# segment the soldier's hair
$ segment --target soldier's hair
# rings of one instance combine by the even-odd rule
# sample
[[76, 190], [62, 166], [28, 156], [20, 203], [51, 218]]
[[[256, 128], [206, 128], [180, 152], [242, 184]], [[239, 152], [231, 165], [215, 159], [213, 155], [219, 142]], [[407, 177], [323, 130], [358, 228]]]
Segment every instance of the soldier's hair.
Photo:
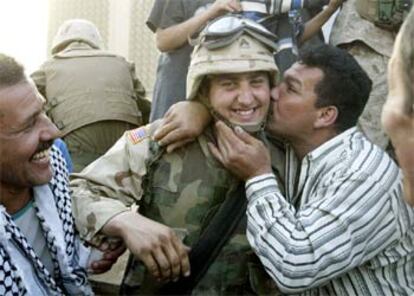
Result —
[[341, 132], [356, 125], [357, 121], [365, 106], [372, 88], [372, 82], [366, 73], [354, 58], [349, 53], [342, 49], [329, 45], [325, 44], [308, 48], [301, 52], [299, 61], [304, 65], [321, 69], [324, 75], [320, 82], [315, 87], [315, 92], [318, 98], [314, 106], [318, 108], [329, 106], [335, 106], [338, 110], [338, 115], [335, 126], [337, 132]]
[[13, 58], [5, 54], [0, 53], [0, 88], [16, 85], [26, 79], [24, 71], [24, 67]]
[[413, 88], [414, 80], [414, 42], [413, 44], [414, 36], [414, 5], [400, 29], [400, 46], [399, 48], [400, 52], [402, 72], [402, 77], [408, 98], [414, 103], [414, 86]]

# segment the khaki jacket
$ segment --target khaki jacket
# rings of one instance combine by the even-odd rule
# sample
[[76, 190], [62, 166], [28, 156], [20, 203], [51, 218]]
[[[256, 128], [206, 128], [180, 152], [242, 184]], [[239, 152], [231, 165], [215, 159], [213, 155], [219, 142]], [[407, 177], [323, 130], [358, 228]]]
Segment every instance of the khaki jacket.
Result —
[[64, 50], [55, 55], [41, 66], [39, 70], [31, 75], [39, 90], [45, 97], [47, 101], [46, 110], [49, 116], [61, 131], [63, 137], [77, 129], [95, 122], [112, 120], [126, 122], [138, 126], [142, 124], [141, 113], [137, 105], [137, 100], [143, 98], [145, 92], [134, 71], [134, 65], [128, 62], [124, 58], [108, 52], [94, 49], [84, 43], [76, 42], [71, 44]]

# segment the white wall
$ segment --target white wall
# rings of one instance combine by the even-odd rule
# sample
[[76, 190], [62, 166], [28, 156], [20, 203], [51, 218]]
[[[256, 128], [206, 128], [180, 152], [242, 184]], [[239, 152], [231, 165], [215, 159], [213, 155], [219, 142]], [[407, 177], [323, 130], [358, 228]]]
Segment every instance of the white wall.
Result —
[[33, 72], [46, 58], [47, 49], [46, 49], [48, 13], [48, 0], [0, 0], [0, 52], [5, 53], [14, 57], [25, 66], [27, 74]]

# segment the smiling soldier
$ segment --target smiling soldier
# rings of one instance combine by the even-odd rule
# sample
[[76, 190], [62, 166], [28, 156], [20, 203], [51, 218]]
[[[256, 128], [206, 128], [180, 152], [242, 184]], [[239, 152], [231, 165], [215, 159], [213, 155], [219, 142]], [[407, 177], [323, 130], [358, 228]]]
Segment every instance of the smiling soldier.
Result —
[[[242, 183], [213, 159], [206, 142], [214, 141], [213, 129], [209, 128], [192, 144], [167, 155], [152, 138], [157, 122], [145, 127], [127, 132], [108, 153], [86, 168], [73, 182], [77, 219], [82, 234], [89, 239], [97, 239], [101, 234], [121, 236], [132, 251], [146, 247], [146, 234], [151, 232], [147, 220], [142, 221], [142, 215], [179, 230], [184, 236], [184, 243], [191, 246], [190, 258], [196, 258], [191, 263], [191, 275], [189, 280], [161, 287], [162, 293], [171, 294], [204, 293], [211, 295], [229, 295], [259, 293], [252, 269], [255, 258], [245, 237], [245, 203], [236, 193]], [[208, 35], [215, 27], [203, 31], [201, 41], [194, 49], [187, 79], [187, 98], [206, 104], [214, 117], [226, 121], [230, 126], [242, 126], [258, 138], [262, 138], [264, 123], [266, 119], [270, 101], [270, 89], [276, 82], [277, 70], [273, 57], [273, 41], [275, 37], [261, 26], [242, 20], [239, 26], [226, 36]], [[170, 250], [168, 242], [150, 252], [150, 260], [141, 257], [151, 273], [160, 278], [176, 280], [185, 266], [169, 264], [178, 261], [174, 256], [181, 256], [174, 237], [174, 253]], [[146, 294], [155, 294], [160, 285], [147, 278], [140, 280], [137, 261], [130, 264], [125, 281], [125, 292], [132, 294], [139, 292]], [[129, 212], [127, 206], [139, 200], [141, 214]], [[154, 258], [161, 270], [153, 272]], [[214, 238], [219, 241], [209, 246], [207, 242]], [[224, 228], [228, 234], [220, 234]], [[144, 285], [139, 289], [140, 282]], [[171, 235], [171, 230], [166, 234]]]

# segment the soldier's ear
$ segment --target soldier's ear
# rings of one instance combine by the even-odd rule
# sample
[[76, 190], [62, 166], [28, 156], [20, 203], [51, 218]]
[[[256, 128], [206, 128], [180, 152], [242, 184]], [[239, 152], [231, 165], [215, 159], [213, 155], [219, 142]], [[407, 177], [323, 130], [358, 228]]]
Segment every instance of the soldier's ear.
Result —
[[338, 111], [337, 107], [333, 106], [325, 106], [327, 107], [322, 107], [317, 110], [317, 117], [314, 123], [314, 128], [322, 128], [332, 126], [334, 126], [338, 116]]

